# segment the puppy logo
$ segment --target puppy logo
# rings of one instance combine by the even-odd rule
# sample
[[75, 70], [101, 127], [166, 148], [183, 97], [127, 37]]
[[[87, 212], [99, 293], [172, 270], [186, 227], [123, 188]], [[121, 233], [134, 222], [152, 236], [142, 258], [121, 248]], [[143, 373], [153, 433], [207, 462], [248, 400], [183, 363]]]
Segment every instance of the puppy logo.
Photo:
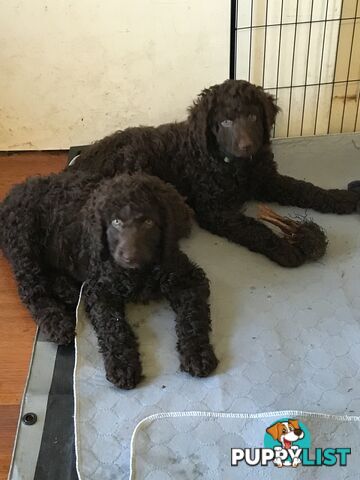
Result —
[[317, 446], [311, 449], [311, 435], [309, 430], [306, 425], [296, 419], [284, 418], [280, 418], [266, 429], [263, 448], [259, 447], [231, 448], [231, 466], [236, 467], [242, 464], [252, 467], [261, 466], [291, 467], [295, 468], [299, 466], [304, 467], [322, 466], [331, 467], [337, 465], [341, 467], [346, 467], [348, 463], [348, 459], [351, 454], [351, 447], [324, 448]]
[[289, 466], [298, 467], [301, 463], [300, 455], [301, 450], [300, 446], [295, 444], [305, 437], [304, 427], [301, 427], [298, 420], [293, 419], [279, 421], [267, 428], [266, 432], [272, 437], [273, 441], [278, 442], [272, 448], [279, 453], [282, 449], [290, 453], [284, 461], [280, 456], [275, 458], [273, 462], [277, 467]]

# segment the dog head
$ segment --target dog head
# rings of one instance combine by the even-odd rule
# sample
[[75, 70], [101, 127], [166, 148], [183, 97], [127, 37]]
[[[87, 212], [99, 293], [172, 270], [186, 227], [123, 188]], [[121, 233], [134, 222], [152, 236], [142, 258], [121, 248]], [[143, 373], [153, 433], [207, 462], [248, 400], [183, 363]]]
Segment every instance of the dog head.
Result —
[[292, 443], [304, 437], [304, 433], [300, 427], [298, 421], [290, 419], [288, 421], [278, 422], [266, 429], [266, 432], [270, 434], [274, 440], [279, 441], [283, 447], [283, 448], [287, 449], [291, 448]]
[[279, 110], [275, 103], [273, 96], [267, 93], [263, 89], [243, 80], [228, 80], [221, 84], [213, 86], [203, 91], [190, 109], [189, 123], [196, 142], [202, 150], [213, 156], [228, 157], [229, 159], [248, 158], [255, 154], [265, 145], [270, 144], [270, 133], [275, 121], [275, 117]]
[[142, 174], [127, 175], [123, 174], [108, 180], [104, 180], [91, 196], [87, 205], [84, 217], [84, 223], [91, 245], [91, 252], [94, 262], [110, 257], [115, 264], [126, 269], [138, 269], [154, 263], [163, 261], [165, 257], [170, 255], [177, 246], [178, 240], [190, 232], [192, 212], [183, 199], [171, 185], [166, 184], [157, 178]]
[[139, 268], [151, 262], [157, 258], [161, 234], [161, 220], [159, 210], [150, 207], [152, 205], [144, 205], [140, 206], [133, 203], [129, 203], [121, 207], [116, 208], [111, 216], [111, 221], [107, 221], [106, 235], [109, 251], [115, 262], [124, 268]]

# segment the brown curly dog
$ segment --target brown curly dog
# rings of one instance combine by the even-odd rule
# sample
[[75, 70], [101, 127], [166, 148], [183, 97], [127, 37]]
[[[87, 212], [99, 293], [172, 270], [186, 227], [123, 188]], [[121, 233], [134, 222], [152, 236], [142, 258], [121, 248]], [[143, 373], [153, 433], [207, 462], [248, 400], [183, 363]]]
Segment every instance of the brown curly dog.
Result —
[[326, 251], [326, 239], [324, 233], [313, 223], [306, 223], [300, 227], [290, 243], [286, 237], [280, 237], [264, 224], [243, 214], [242, 207], [247, 200], [257, 200], [314, 209], [326, 213], [350, 214], [356, 211], [360, 197], [359, 191], [337, 190], [325, 190], [309, 183], [282, 175], [278, 172], [271, 149], [270, 134], [278, 109], [272, 96], [264, 92], [262, 88], [241, 80], [228, 80], [223, 83], [204, 90], [190, 109], [188, 119], [183, 122], [150, 127], [128, 128], [103, 139], [83, 151], [70, 169], [97, 172], [104, 176], [112, 176], [120, 172], [143, 171], [157, 176], [174, 185], [181, 194], [185, 195], [190, 206], [194, 209], [198, 222], [203, 228], [264, 255], [283, 266], [295, 267], [318, 258]]
[[40, 329], [48, 339], [60, 344], [72, 342], [75, 332], [75, 309], [82, 281], [84, 285], [85, 305], [97, 334], [100, 348], [103, 355], [108, 380], [121, 388], [131, 389], [140, 381], [142, 372], [137, 340], [125, 316], [125, 303], [130, 302], [143, 302], [162, 296], [168, 299], [176, 314], [177, 347], [182, 370], [196, 376], [207, 376], [217, 367], [217, 360], [209, 341], [210, 317], [208, 302], [209, 283], [202, 269], [189, 260], [179, 249], [178, 240], [190, 233], [192, 212], [174, 188], [155, 177], [142, 174], [120, 175], [111, 179], [103, 179], [82, 173], [65, 172], [61, 174], [32, 178], [13, 188], [0, 206], [0, 244], [13, 267], [19, 288], [20, 297], [30, 310]]

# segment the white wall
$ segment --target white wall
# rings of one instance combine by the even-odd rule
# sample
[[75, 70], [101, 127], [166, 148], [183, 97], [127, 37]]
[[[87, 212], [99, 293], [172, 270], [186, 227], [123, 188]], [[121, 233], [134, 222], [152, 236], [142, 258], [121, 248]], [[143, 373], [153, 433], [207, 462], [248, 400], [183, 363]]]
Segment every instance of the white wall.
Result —
[[93, 141], [119, 128], [141, 124], [156, 124], [184, 118], [187, 106], [202, 88], [222, 81], [228, 77], [230, 0], [12, 0], [0, 0], [0, 60], [1, 64], [0, 83], [0, 150], [58, 149]]

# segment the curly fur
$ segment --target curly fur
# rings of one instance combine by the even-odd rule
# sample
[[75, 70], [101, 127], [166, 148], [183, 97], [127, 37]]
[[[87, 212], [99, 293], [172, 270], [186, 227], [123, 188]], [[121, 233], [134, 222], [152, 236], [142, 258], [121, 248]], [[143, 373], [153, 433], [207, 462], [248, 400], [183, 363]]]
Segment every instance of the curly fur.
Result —
[[[291, 243], [277, 235], [262, 223], [243, 214], [241, 210], [245, 202], [252, 199], [310, 208], [326, 213], [349, 214], [356, 211], [360, 196], [358, 191], [325, 190], [304, 181], [279, 174], [271, 149], [270, 134], [278, 109], [271, 95], [245, 81], [228, 80], [223, 83], [204, 90], [189, 110], [187, 121], [151, 127], [130, 128], [116, 133], [97, 142], [81, 153], [71, 170], [82, 170], [99, 173], [105, 176], [112, 176], [120, 172], [147, 172], [173, 184], [181, 194], [185, 195], [190, 206], [194, 209], [198, 222], [203, 228], [264, 255], [283, 266], [295, 267], [315, 258], [314, 252], [320, 252], [319, 244], [324, 245], [324, 236], [320, 229], [305, 229], [299, 240], [307, 242], [305, 249], [298, 243]], [[217, 140], [216, 132], [220, 119], [239, 117], [243, 111], [255, 107], [259, 113], [255, 126], [262, 135], [253, 153], [246, 158], [234, 158], [226, 164]]]
[[[179, 250], [178, 240], [190, 233], [192, 212], [174, 188], [155, 177], [143, 174], [123, 175], [101, 180], [99, 176], [80, 173], [65, 172], [47, 177], [34, 177], [13, 188], [0, 206], [1, 237], [0, 244], [14, 269], [21, 299], [31, 311], [42, 332], [51, 340], [60, 344], [71, 343], [75, 334], [75, 308], [81, 285], [85, 281], [84, 291], [85, 305], [97, 334], [100, 348], [104, 358], [107, 378], [120, 388], [133, 388], [140, 380], [142, 371], [136, 338], [125, 316], [125, 303], [130, 302], [145, 302], [152, 298], [163, 296], [168, 299], [176, 313], [176, 327], [181, 368], [192, 375], [207, 376], [216, 368], [217, 360], [209, 342], [210, 318], [208, 302], [209, 284], [204, 272]], [[112, 220], [111, 216], [123, 205], [135, 205], [138, 210], [146, 207], [159, 210], [161, 235], [160, 254], [150, 263], [139, 268], [129, 269], [120, 267], [109, 252], [105, 232], [106, 227]]]

